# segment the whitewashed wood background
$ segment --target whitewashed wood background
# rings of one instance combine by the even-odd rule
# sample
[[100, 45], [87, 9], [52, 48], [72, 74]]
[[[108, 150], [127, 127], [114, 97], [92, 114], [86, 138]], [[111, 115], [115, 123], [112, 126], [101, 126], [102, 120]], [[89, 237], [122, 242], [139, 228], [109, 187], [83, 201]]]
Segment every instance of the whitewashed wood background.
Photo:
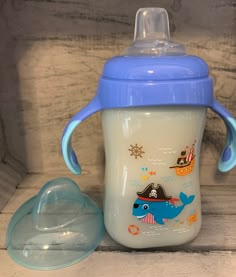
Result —
[[[166, 8], [169, 14], [172, 38], [186, 45], [188, 53], [200, 56], [208, 62], [215, 84], [215, 96], [236, 117], [236, 66], [236, 8], [235, 1], [225, 0], [206, 0], [192, 1], [188, 0], [132, 1], [118, 0], [114, 1], [104, 0], [0, 0], [0, 9], [0, 152], [0, 209], [6, 199], [9, 198], [24, 172], [33, 173], [42, 173], [59, 172], [64, 175], [68, 173], [60, 153], [60, 140], [63, 129], [69, 118], [84, 106], [94, 95], [104, 62], [112, 56], [122, 54], [123, 49], [129, 45], [133, 37], [134, 19], [137, 9], [144, 6], [158, 6]], [[217, 161], [224, 145], [225, 133], [224, 123], [210, 111], [203, 141], [202, 154], [201, 181], [208, 185], [221, 184], [234, 184], [236, 180], [236, 169], [224, 175], [217, 171]], [[73, 141], [83, 167], [83, 174], [96, 175], [102, 180], [104, 170], [104, 151], [100, 115], [96, 114], [83, 123], [75, 133]]]

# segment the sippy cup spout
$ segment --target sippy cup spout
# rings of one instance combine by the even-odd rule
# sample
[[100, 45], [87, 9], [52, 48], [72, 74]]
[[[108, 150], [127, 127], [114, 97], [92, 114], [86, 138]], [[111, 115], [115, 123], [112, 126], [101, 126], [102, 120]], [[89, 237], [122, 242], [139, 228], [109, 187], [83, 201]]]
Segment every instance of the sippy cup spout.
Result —
[[165, 55], [181, 55], [185, 54], [185, 48], [182, 44], [176, 43], [170, 41], [169, 20], [167, 11], [163, 8], [151, 7], [149, 8], [142, 8], [138, 10], [136, 14], [134, 36], [134, 40], [130, 47], [124, 52], [128, 55], [156, 55], [160, 56]]
[[168, 15], [166, 10], [162, 8], [142, 8], [137, 11], [135, 22], [134, 39], [134, 41], [139, 40], [145, 39], [166, 40], [170, 40], [169, 23]]

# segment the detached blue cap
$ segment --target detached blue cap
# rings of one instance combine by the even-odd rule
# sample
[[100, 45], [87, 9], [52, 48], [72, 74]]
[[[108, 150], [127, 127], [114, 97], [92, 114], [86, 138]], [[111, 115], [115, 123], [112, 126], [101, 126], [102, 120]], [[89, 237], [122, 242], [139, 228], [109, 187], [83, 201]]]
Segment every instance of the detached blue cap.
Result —
[[105, 229], [104, 230], [103, 216], [101, 211], [93, 201], [89, 197], [82, 193], [76, 183], [70, 179], [61, 177], [47, 182], [41, 189], [37, 195], [26, 202], [19, 208], [13, 216], [8, 226], [6, 243], [9, 256], [19, 264], [28, 268], [39, 270], [52, 270], [66, 267], [76, 263], [84, 259], [94, 251], [100, 243], [103, 237]]

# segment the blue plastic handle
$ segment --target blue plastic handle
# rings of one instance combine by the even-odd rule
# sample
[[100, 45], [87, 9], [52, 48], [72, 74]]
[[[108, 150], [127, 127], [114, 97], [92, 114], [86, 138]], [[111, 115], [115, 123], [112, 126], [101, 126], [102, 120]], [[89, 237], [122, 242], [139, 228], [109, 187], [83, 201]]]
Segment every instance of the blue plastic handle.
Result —
[[102, 109], [101, 108], [100, 102], [97, 96], [94, 99], [79, 112], [71, 118], [71, 119], [66, 126], [63, 133], [61, 143], [61, 148], [63, 157], [66, 164], [69, 169], [75, 174], [80, 175], [81, 173], [81, 168], [79, 164], [75, 153], [73, 149], [72, 150], [71, 139], [72, 135], [77, 126], [84, 120], [91, 115], [96, 112]]
[[220, 103], [215, 100], [214, 100], [212, 105], [210, 108], [218, 114], [224, 120], [227, 130], [227, 134], [226, 143], [220, 159], [218, 165], [219, 170], [223, 172], [226, 172], [230, 170], [234, 167], [236, 166], [236, 120], [232, 116]]

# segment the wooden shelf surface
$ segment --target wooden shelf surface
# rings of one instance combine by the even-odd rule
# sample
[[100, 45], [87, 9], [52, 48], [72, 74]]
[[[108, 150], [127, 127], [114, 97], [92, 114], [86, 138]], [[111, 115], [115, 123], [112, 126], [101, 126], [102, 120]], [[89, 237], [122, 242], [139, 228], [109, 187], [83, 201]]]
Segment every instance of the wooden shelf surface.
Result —
[[[65, 276], [105, 276], [166, 276], [200, 276], [205, 277], [213, 276], [226, 277], [236, 276], [236, 204], [234, 200], [236, 197], [236, 187], [230, 185], [224, 186], [201, 186], [203, 217], [203, 224], [200, 232], [196, 239], [189, 243], [181, 246], [141, 251], [133, 251], [122, 246], [113, 241], [107, 233], [97, 250], [87, 258], [79, 263], [64, 269], [44, 272], [40, 271], [34, 271], [24, 268], [17, 264], [8, 257], [5, 244], [5, 235], [8, 223], [11, 217], [18, 207], [28, 199], [36, 194], [45, 181], [61, 175], [54, 172], [54, 174], [35, 174], [27, 175], [17, 188], [15, 193], [4, 208], [0, 214], [0, 276], [8, 277], [13, 276], [25, 277], [32, 276]], [[87, 194], [97, 202], [100, 207], [102, 207], [104, 185], [94, 176], [82, 176], [75, 179], [80, 185], [81, 190]]]

